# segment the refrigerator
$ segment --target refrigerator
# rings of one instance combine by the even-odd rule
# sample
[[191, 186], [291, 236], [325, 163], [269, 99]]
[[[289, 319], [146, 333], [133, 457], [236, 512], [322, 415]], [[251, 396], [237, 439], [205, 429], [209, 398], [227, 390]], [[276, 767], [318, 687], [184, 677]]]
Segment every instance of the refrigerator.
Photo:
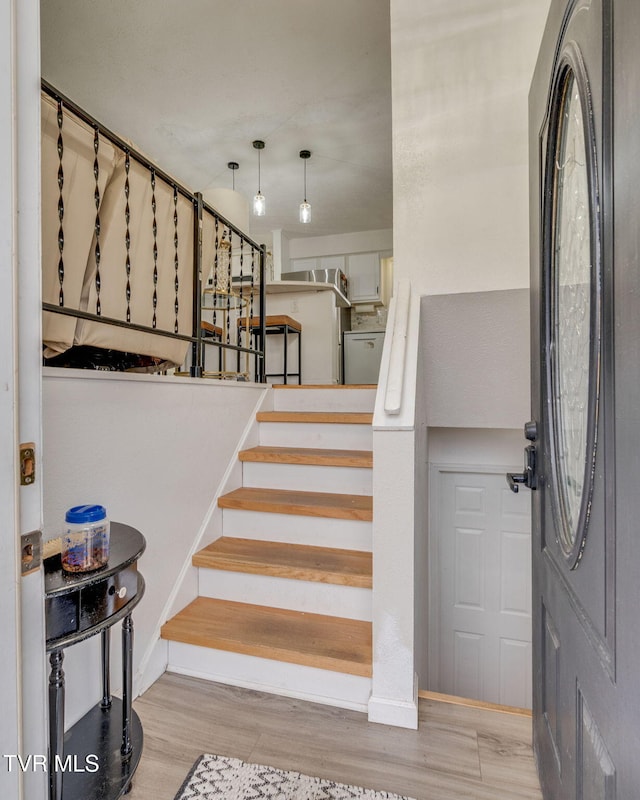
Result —
[[377, 384], [384, 341], [385, 332], [381, 330], [377, 331], [361, 331], [354, 330], [344, 332], [343, 337], [344, 384]]

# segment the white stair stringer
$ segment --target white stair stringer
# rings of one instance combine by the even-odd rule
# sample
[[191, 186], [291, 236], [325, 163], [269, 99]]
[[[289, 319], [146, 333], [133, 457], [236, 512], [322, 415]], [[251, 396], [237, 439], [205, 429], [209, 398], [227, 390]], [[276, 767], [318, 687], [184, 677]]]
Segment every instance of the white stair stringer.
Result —
[[168, 671], [221, 683], [307, 700], [313, 702], [366, 712], [371, 691], [371, 678], [252, 656], [170, 641], [168, 645]]

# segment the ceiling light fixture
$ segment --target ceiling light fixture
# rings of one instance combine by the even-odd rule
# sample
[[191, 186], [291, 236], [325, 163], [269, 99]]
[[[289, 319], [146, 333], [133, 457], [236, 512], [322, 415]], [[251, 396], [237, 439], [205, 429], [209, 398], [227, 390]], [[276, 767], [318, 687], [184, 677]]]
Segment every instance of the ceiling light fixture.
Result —
[[300, 158], [303, 159], [304, 165], [304, 199], [299, 208], [299, 219], [301, 223], [310, 223], [311, 219], [311, 205], [307, 202], [306, 181], [306, 168], [307, 160], [311, 157], [311, 152], [308, 150], [301, 150], [299, 154]]
[[258, 152], [258, 189], [257, 193], [254, 197], [253, 204], [253, 213], [257, 216], [264, 216], [266, 210], [265, 199], [261, 192], [260, 151], [264, 149], [265, 145], [264, 141], [260, 140], [253, 140], [253, 146]]
[[238, 163], [234, 161], [230, 161], [227, 165], [230, 170], [232, 170], [232, 190], [235, 191], [235, 171], [239, 168], [239, 164]]

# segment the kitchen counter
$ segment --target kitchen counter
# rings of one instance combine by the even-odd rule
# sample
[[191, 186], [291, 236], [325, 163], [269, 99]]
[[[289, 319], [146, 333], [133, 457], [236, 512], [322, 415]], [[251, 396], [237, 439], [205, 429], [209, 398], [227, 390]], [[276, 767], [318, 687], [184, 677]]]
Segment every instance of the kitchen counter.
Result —
[[336, 299], [336, 306], [342, 308], [350, 308], [351, 304], [337, 289], [335, 285], [331, 283], [296, 281], [274, 281], [265, 285], [266, 294], [297, 293], [305, 292], [332, 291]]
[[[326, 384], [339, 383], [341, 379], [341, 349], [342, 317], [350, 313], [348, 308], [339, 305], [345, 302], [332, 284], [290, 281], [266, 283], [266, 315], [288, 315], [301, 324], [302, 384]], [[282, 337], [266, 336], [266, 356], [267, 372], [276, 374], [283, 369], [282, 358]], [[295, 337], [290, 337], [290, 363], [296, 363], [298, 342]]]
[[[288, 293], [311, 293], [331, 291], [335, 296], [337, 306], [343, 308], [349, 308], [352, 306], [337, 289], [335, 285], [331, 283], [311, 282], [290, 280], [292, 281], [279, 281], [267, 282], [265, 285], [265, 294], [272, 295]], [[245, 283], [243, 294], [247, 294], [247, 287]], [[258, 293], [258, 287], [254, 286], [254, 293]], [[237, 291], [238, 285], [234, 284], [234, 290]]]

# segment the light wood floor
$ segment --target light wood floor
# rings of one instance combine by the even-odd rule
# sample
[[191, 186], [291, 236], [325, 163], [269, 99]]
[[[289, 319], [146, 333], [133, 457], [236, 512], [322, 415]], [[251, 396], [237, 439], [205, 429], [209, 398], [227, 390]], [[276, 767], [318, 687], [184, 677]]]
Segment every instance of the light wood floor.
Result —
[[419, 731], [413, 731], [370, 723], [363, 714], [165, 673], [134, 705], [143, 723], [145, 742], [143, 754], [129, 799], [134, 800], [172, 800], [195, 759], [204, 752], [229, 756], [342, 782], [407, 795], [418, 800], [541, 800], [531, 749], [531, 718], [421, 699]]

